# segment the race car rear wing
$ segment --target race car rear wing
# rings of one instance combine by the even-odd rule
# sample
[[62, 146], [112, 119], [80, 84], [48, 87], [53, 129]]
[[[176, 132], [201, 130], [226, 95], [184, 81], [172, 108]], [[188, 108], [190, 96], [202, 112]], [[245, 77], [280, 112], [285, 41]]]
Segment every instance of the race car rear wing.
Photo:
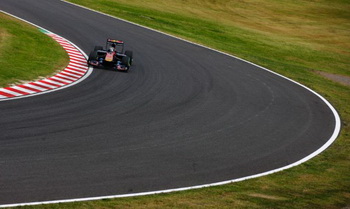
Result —
[[111, 39], [107, 39], [107, 43], [113, 43], [117, 45], [122, 45], [125, 43], [123, 41], [119, 40]]

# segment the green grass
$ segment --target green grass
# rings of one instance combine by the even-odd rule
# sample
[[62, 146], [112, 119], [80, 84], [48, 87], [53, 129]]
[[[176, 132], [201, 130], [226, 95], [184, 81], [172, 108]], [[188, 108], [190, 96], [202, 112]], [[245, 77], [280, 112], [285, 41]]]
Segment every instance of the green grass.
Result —
[[68, 55], [58, 43], [48, 36], [38, 30], [37, 28], [1, 13], [0, 14], [0, 87], [4, 87], [25, 81], [30, 81], [35, 80], [41, 77], [46, 77], [52, 74], [58, 70], [62, 70], [67, 65], [69, 61]]
[[323, 0], [312, 1], [300, 0], [201, 0], [69, 0], [73, 2], [86, 6], [199, 43], [221, 50], [256, 63], [293, 79], [310, 87], [325, 97], [336, 107], [342, 118], [342, 131], [336, 142], [324, 152], [306, 163], [285, 171], [259, 178], [221, 186], [175, 193], [129, 198], [38, 206], [26, 208], [341, 208], [350, 205], [350, 127], [350, 87], [342, 85], [319, 75], [316, 71], [322, 71], [350, 77], [350, 12], [350, 2], [346, 0], [335, 0], [331, 1]]

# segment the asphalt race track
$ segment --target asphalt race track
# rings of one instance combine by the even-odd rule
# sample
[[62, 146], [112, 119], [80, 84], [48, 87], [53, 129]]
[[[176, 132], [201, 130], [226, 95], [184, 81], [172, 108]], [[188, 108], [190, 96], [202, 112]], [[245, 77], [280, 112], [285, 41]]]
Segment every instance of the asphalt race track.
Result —
[[0, 102], [0, 204], [6, 204], [125, 194], [192, 186], [228, 180], [256, 174], [285, 166], [301, 159], [318, 149], [330, 139], [335, 129], [335, 118], [329, 107], [317, 96], [306, 89], [279, 76], [237, 59], [149, 30], [56, 0], [0, 0], [0, 9], [30, 21], [70, 40], [87, 53], [96, 45], [103, 45], [108, 37], [126, 41], [126, 49], [134, 50], [134, 65], [128, 73], [97, 69], [84, 81], [74, 86], [59, 91], [32, 97]]

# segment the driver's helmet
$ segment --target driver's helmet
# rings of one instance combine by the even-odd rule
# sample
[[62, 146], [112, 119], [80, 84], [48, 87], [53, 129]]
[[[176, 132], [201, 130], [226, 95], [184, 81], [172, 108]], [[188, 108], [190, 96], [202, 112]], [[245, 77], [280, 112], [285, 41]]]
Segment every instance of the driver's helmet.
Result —
[[108, 50], [108, 52], [113, 52], [114, 50], [113, 46], [112, 48], [111, 46]]

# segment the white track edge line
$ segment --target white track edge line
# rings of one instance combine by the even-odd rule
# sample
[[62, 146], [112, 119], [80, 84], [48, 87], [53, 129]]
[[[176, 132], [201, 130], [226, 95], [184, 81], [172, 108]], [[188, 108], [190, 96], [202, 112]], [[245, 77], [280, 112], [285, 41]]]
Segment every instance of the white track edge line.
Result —
[[[75, 85], [81, 82], [91, 75], [93, 71], [93, 67], [89, 67], [86, 73], [81, 77], [77, 80], [69, 84], [59, 87], [41, 92], [25, 95], [8, 98], [0, 99], [0, 102], [11, 100], [19, 99], [29, 97], [45, 94], [64, 89]], [[88, 58], [87, 54], [81, 49], [76, 45], [69, 40], [62, 37], [42, 27], [35, 24], [24, 19], [7, 12], [2, 10], [0, 10], [0, 12], [8, 15], [15, 18], [27, 23], [33, 26], [46, 31], [57, 36], [58, 37], [60, 37], [65, 40], [70, 44], [80, 51], [82, 55], [82, 57]], [[0, 205], [0, 208], [4, 206]], [[53, 37], [50, 38], [52, 38], [56, 41]]]
[[261, 66], [251, 62], [227, 53], [199, 44], [153, 29], [148, 27], [144, 26], [116, 17], [73, 3], [69, 2], [65, 0], [60, 0], [60, 1], [85, 9], [122, 21], [153, 31], [172, 37], [176, 39], [181, 40], [194, 45], [198, 46], [229, 56], [247, 63], [269, 72], [281, 77], [302, 87], [308, 90], [320, 98], [331, 110], [335, 118], [335, 128], [333, 133], [329, 140], [321, 147], [317, 150], [309, 155], [305, 157], [300, 160], [286, 166], [268, 171], [261, 173], [252, 175], [245, 177], [230, 180], [207, 184], [194, 186], [171, 189], [155, 191], [127, 194], [104, 196], [81, 198], [70, 199], [49, 201], [35, 202], [13, 204], [1, 205], [0, 204], [0, 208], [5, 207], [10, 207], [25, 206], [47, 204], [65, 203], [74, 202], [87, 201], [107, 199], [127, 197], [132, 197], [148, 195], [152, 195], [166, 193], [183, 191], [187, 190], [204, 188], [213, 186], [217, 186], [231, 183], [238, 182], [250, 179], [264, 176], [285, 170], [294, 167], [303, 163], [311, 159], [321, 153], [325, 150], [335, 141], [338, 136], [340, 132], [341, 126], [340, 118], [338, 113], [334, 107], [326, 99], [316, 92], [302, 84], [299, 83], [287, 77]]

